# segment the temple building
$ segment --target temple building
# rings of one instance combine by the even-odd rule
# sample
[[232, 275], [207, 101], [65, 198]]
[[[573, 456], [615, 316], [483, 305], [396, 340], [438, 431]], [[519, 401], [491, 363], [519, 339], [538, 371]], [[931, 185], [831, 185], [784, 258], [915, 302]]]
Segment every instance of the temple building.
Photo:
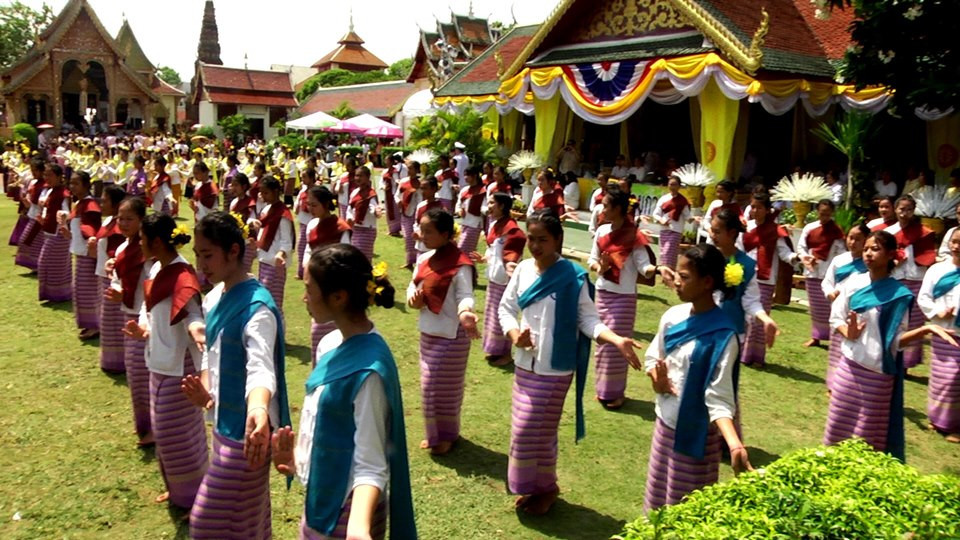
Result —
[[420, 30], [413, 66], [406, 81], [417, 84], [419, 89], [427, 88], [431, 86], [436, 87], [481, 54], [500, 38], [501, 34], [499, 28], [493, 28], [487, 19], [478, 18], [473, 15], [472, 4], [468, 15], [451, 14], [450, 22], [436, 21], [435, 31]]
[[347, 33], [341, 37], [336, 48], [328, 53], [311, 66], [319, 73], [335, 69], [341, 69], [356, 72], [363, 72], [387, 69], [389, 66], [363, 46], [364, 42], [354, 30], [353, 17], [351, 11], [349, 27]]
[[129, 128], [155, 128], [168, 129], [175, 123], [177, 102], [183, 93], [160, 80], [126, 23], [116, 39], [107, 32], [87, 0], [69, 0], [64, 8], [47, 28], [39, 35], [35, 45], [20, 60], [0, 74], [0, 92], [8, 125], [23, 122], [34, 124], [49, 122], [57, 128], [94, 124], [104, 129], [108, 124], [120, 123]]

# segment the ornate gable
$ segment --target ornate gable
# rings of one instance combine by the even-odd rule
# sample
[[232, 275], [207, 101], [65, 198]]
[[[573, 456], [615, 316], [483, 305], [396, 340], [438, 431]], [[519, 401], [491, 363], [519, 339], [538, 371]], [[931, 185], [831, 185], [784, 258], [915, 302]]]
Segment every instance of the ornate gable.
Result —
[[599, 40], [628, 39], [665, 31], [689, 30], [694, 28], [667, 0], [604, 0], [572, 35], [572, 42], [587, 42]]

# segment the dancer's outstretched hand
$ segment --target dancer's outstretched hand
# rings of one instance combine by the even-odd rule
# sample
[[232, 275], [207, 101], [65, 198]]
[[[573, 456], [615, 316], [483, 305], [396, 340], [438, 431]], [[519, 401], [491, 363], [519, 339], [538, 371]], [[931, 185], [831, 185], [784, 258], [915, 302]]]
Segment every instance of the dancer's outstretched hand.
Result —
[[277, 430], [272, 436], [273, 463], [276, 470], [282, 474], [289, 476], [293, 476], [296, 472], [294, 453], [295, 435], [290, 426], [286, 426]]

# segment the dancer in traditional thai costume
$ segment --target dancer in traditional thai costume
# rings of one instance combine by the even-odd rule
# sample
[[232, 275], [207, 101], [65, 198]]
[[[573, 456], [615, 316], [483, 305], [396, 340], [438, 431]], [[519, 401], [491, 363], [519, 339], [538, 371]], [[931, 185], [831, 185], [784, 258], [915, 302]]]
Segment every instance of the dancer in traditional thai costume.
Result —
[[289, 476], [297, 475], [306, 488], [306, 499], [300, 525], [300, 537], [306, 539], [385, 538], [388, 519], [392, 538], [416, 538], [411, 492], [401, 389], [396, 364], [388, 346], [365, 313], [371, 304], [392, 308], [394, 290], [385, 276], [375, 277], [368, 259], [353, 246], [341, 244], [322, 248], [311, 256], [305, 276], [306, 300], [312, 316], [321, 321], [334, 323], [336, 330], [323, 340], [317, 366], [307, 380], [299, 433], [296, 438], [288, 425], [273, 435], [273, 460], [278, 471]]
[[[932, 350], [930, 374], [928, 386], [927, 415], [932, 427], [945, 435], [948, 442], [960, 443], [960, 348], [935, 335], [931, 339]], [[932, 265], [925, 275], [917, 301], [920, 308], [931, 323], [955, 333], [958, 326], [958, 310], [960, 306], [960, 229], [954, 229], [949, 238], [951, 259]]]
[[293, 213], [299, 226], [299, 230], [297, 246], [298, 263], [297, 270], [297, 279], [303, 279], [304, 266], [307, 260], [304, 255], [307, 244], [306, 228], [314, 216], [312, 214], [308, 206], [308, 190], [317, 183], [317, 174], [315, 169], [306, 169], [301, 176], [302, 180], [302, 184], [293, 204]]
[[712, 220], [721, 209], [730, 209], [742, 217], [742, 210], [735, 199], [736, 193], [736, 184], [730, 180], [724, 180], [717, 184], [715, 192], [715, 199], [709, 204], [702, 217], [698, 217], [692, 218], [699, 223], [697, 242], [712, 243], [710, 231], [711, 232]]
[[422, 240], [420, 228], [420, 224], [423, 217], [428, 211], [437, 208], [442, 208], [441, 202], [435, 197], [438, 190], [438, 183], [436, 178], [424, 178], [420, 184], [420, 190], [421, 200], [416, 207], [415, 214], [415, 221], [413, 229], [413, 237], [415, 241], [415, 248], [418, 259], [428, 250]]
[[879, 217], [872, 220], [867, 223], [867, 227], [872, 231], [877, 230], [883, 230], [897, 223], [897, 216], [895, 210], [895, 197], [889, 196], [882, 196], [875, 199], [877, 206]]
[[454, 212], [454, 200], [456, 196], [455, 186], [459, 183], [460, 179], [458, 175], [455, 167], [451, 167], [450, 158], [446, 154], [441, 154], [438, 158], [438, 169], [434, 177], [437, 181], [438, 185], [438, 191], [436, 196], [442, 207], [452, 215]]
[[[256, 200], [249, 195], [250, 185], [248, 177], [243, 173], [238, 172], [232, 176], [229, 187], [233, 195], [229, 205], [230, 214], [237, 215], [246, 225], [259, 217], [256, 208]], [[257, 255], [256, 235], [249, 235], [248, 241], [245, 249], [243, 262], [245, 271], [250, 273], [252, 269], [252, 265]]]
[[252, 224], [257, 233], [257, 241], [259, 269], [259, 280], [272, 295], [277, 308], [282, 312], [287, 270], [287, 260], [294, 247], [295, 238], [294, 233], [293, 217], [289, 210], [280, 200], [282, 187], [279, 181], [270, 176], [261, 179], [260, 196], [265, 205], [258, 218]]
[[[213, 422], [213, 455], [190, 513], [190, 537], [245, 540], [271, 538], [270, 470], [271, 426], [290, 426], [284, 366], [285, 348], [283, 317], [270, 292], [243, 269], [244, 232], [235, 218], [223, 212], [213, 212], [197, 224], [194, 241], [199, 265], [211, 281], [218, 284], [204, 299], [206, 347], [200, 374], [184, 376], [181, 389], [194, 404], [207, 410]], [[264, 184], [270, 193], [269, 205], [279, 204], [280, 185], [275, 179], [266, 178]]]
[[869, 272], [849, 277], [832, 307], [830, 326], [844, 337], [841, 346], [842, 359], [836, 369], [823, 444], [834, 444], [853, 437], [860, 437], [876, 449], [904, 460], [903, 385], [906, 371], [902, 352], [909, 343], [933, 334], [955, 347], [957, 343], [952, 335], [939, 325], [927, 325], [911, 330], [907, 329], [908, 312], [915, 301], [909, 289], [891, 276], [898, 253], [898, 242], [893, 235], [885, 231], [874, 231], [867, 237], [863, 258]]
[[338, 205], [340, 217], [346, 219], [348, 210], [350, 205], [350, 197], [356, 187], [355, 178], [357, 167], [355, 159], [350, 155], [344, 160], [345, 168], [345, 172], [334, 182], [333, 191], [338, 195]]
[[427, 252], [418, 259], [417, 267], [407, 291], [407, 306], [419, 310], [421, 393], [426, 435], [420, 446], [435, 455], [447, 454], [460, 436], [460, 412], [465, 390], [464, 383], [471, 339], [479, 338], [473, 293], [477, 278], [472, 260], [454, 244], [454, 217], [440, 207], [426, 212], [420, 220], [420, 235]]
[[100, 335], [100, 369], [107, 373], [118, 374], [125, 372], [123, 328], [126, 322], [120, 303], [108, 301], [102, 298], [103, 293], [111, 286], [111, 275], [106, 269], [107, 261], [115, 257], [117, 249], [126, 239], [119, 227], [117, 214], [121, 203], [126, 195], [122, 187], [112, 184], [104, 186], [100, 202], [101, 214], [101, 225], [95, 237], [88, 240], [88, 244], [96, 251], [96, 274], [99, 279], [98, 295], [100, 295], [99, 329]]
[[455, 211], [456, 216], [460, 218], [462, 227], [458, 244], [459, 249], [465, 253], [471, 253], [476, 251], [479, 237], [483, 229], [483, 217], [484, 206], [487, 199], [485, 187], [481, 184], [479, 176], [480, 171], [476, 168], [471, 168], [466, 171], [465, 178], [466, 185], [462, 188], [457, 199]]
[[158, 503], [167, 502], [184, 509], [191, 509], [208, 465], [206, 429], [202, 413], [181, 390], [181, 381], [184, 376], [196, 374], [201, 364], [201, 352], [197, 344], [204, 342], [204, 320], [200, 302], [200, 285], [194, 270], [184, 258], [177, 253], [178, 248], [190, 242], [190, 236], [168, 214], [154, 213], [144, 219], [141, 228], [141, 243], [145, 257], [152, 262], [144, 286], [144, 301], [137, 321], [128, 321], [124, 330], [125, 335], [145, 341], [145, 359], [149, 374], [151, 424], [156, 445], [156, 452], [166, 491], [154, 499]]
[[415, 230], [417, 209], [421, 201], [420, 180], [420, 163], [411, 160], [408, 167], [410, 177], [402, 178], [398, 181], [396, 200], [400, 212], [401, 230], [404, 239], [405, 261], [403, 268], [412, 269], [417, 257]]
[[397, 194], [397, 181], [402, 178], [400, 168], [402, 166], [402, 154], [397, 153], [389, 156], [387, 166], [384, 170], [381, 177], [381, 188], [384, 194], [384, 204], [388, 228], [388, 232], [391, 236], [400, 237], [401, 233], [400, 212], [397, 206], [396, 198]]
[[501, 327], [517, 349], [512, 400], [512, 418], [508, 473], [508, 484], [510, 491], [520, 496], [516, 502], [518, 508], [529, 514], [545, 514], [560, 495], [556, 474], [558, 426], [566, 394], [576, 372], [576, 437], [579, 441], [585, 434], [582, 399], [589, 359], [590, 340], [613, 344], [636, 370], [640, 368], [640, 362], [633, 350], [638, 344], [611, 331], [600, 320], [593, 302], [593, 288], [584, 269], [561, 256], [563, 229], [560, 219], [549, 209], [534, 213], [527, 223], [528, 247], [533, 258], [519, 262], [500, 302], [499, 315]]
[[483, 350], [489, 363], [494, 366], [503, 366], [513, 362], [510, 339], [504, 335], [500, 325], [498, 312], [500, 302], [507, 284], [522, 256], [526, 241], [526, 236], [511, 216], [510, 211], [514, 200], [508, 193], [495, 193], [488, 205], [487, 213], [490, 223], [486, 236], [487, 249], [484, 256], [487, 267], [487, 284], [483, 331]]
[[[761, 304], [768, 315], [772, 309], [772, 302], [781, 263], [791, 265], [797, 261], [789, 243], [789, 233], [782, 227], [777, 225], [771, 213], [770, 197], [764, 193], [758, 193], [753, 196], [751, 204], [753, 219], [747, 222], [746, 232], [742, 235], [742, 244], [745, 252], [756, 261], [756, 268]], [[762, 319], [755, 318], [748, 328], [741, 359], [744, 364], [761, 366], [765, 365], [766, 343], [770, 337]]]
[[[901, 256], [891, 274], [894, 278], [900, 280], [917, 298], [926, 269], [935, 263], [938, 246], [935, 233], [923, 225], [915, 215], [916, 202], [911, 195], [904, 195], [897, 199], [895, 210], [898, 222], [883, 229], [896, 237]], [[923, 363], [923, 340], [915, 340], [903, 349], [903, 362], [907, 370]], [[908, 329], [915, 330], [924, 324], [924, 316], [915, 301], [909, 313], [909, 322]]]
[[[869, 228], [863, 223], [851, 227], [845, 238], [845, 242], [847, 250], [832, 259], [826, 270], [821, 286], [824, 297], [831, 306], [839, 295], [841, 289], [850, 277], [868, 271], [862, 258], [865, 241], [870, 232]], [[842, 336], [831, 329], [826, 380], [828, 392], [833, 390], [833, 377], [837, 366], [841, 360], [841, 348]]]
[[41, 197], [41, 211], [37, 218], [39, 227], [36, 231], [44, 236], [43, 244], [37, 261], [39, 288], [39, 300], [52, 302], [64, 302], [72, 300], [72, 278], [70, 254], [70, 243], [60, 230], [67, 220], [71, 209], [71, 194], [64, 184], [63, 169], [58, 165], [54, 164], [46, 167], [44, 172], [47, 186], [46, 194]]
[[652, 218], [660, 226], [659, 239], [660, 261], [662, 265], [672, 269], [676, 267], [680, 242], [685, 225], [691, 218], [691, 211], [689, 202], [679, 191], [681, 186], [679, 177], [671, 176], [668, 182], [669, 193], [660, 197], [655, 206]]
[[503, 166], [492, 167], [492, 175], [489, 183], [485, 184], [485, 188], [487, 196], [487, 202], [488, 206], [496, 193], [502, 193], [513, 196], [513, 190], [508, 180], [508, 176], [506, 170]]
[[[632, 336], [636, 313], [636, 287], [639, 278], [653, 279], [656, 272], [656, 262], [645, 235], [627, 219], [629, 204], [628, 195], [617, 188], [612, 188], [605, 196], [603, 202], [606, 223], [598, 228], [588, 262], [589, 267], [599, 275], [596, 285], [596, 306], [601, 322], [618, 335], [628, 338]], [[618, 409], [624, 404], [629, 366], [627, 360], [614, 345], [607, 344], [597, 346], [595, 358], [596, 380], [596, 399], [607, 409]]]
[[[261, 180], [266, 177], [266, 165], [262, 162], [258, 162], [252, 167], [253, 173], [253, 178], [250, 182], [250, 187], [248, 191], [248, 195], [255, 203], [255, 210], [257, 217], [261, 213], [266, 204], [260, 196], [260, 190]], [[248, 179], [250, 176], [248, 173]]]
[[[318, 250], [324, 246], [339, 243], [350, 244], [351, 226], [335, 213], [336, 209], [335, 196], [324, 186], [314, 186], [309, 190], [307, 204], [313, 218], [308, 225], [306, 232], [307, 244], [304, 255], [304, 264], [308, 263], [314, 251]], [[311, 358], [314, 366], [317, 358], [316, 353], [319, 342], [324, 336], [336, 329], [332, 322], [321, 323], [311, 320]]]
[[821, 284], [829, 264], [833, 258], [845, 251], [844, 234], [842, 230], [833, 220], [835, 205], [830, 199], [822, 199], [817, 204], [818, 221], [808, 224], [803, 228], [797, 247], [797, 256], [802, 264], [811, 318], [811, 339], [804, 343], [803, 347], [820, 346], [821, 340], [829, 340], [831, 332], [829, 327], [830, 305], [823, 292]]
[[[950, 247], [950, 243], [954, 232], [960, 230], [960, 226], [954, 226], [947, 230], [943, 237], [938, 251], [937, 258], [938, 262], [948, 260], [952, 258], [952, 253]], [[957, 221], [960, 223], [960, 204], [958, 204], [955, 211]]]
[[195, 213], [195, 222], [199, 222], [205, 215], [218, 209], [219, 199], [219, 187], [210, 179], [210, 171], [207, 165], [202, 161], [197, 161], [193, 168], [193, 176], [196, 182], [196, 186], [190, 204]]
[[[111, 285], [106, 289], [104, 301], [119, 303], [124, 321], [138, 320], [144, 294], [143, 283], [147, 276], [147, 270], [140, 237], [141, 224], [146, 215], [146, 203], [141, 197], [129, 196], [120, 204], [117, 217], [119, 229], [127, 239], [116, 249], [116, 257], [105, 265], [111, 276]], [[149, 373], [144, 358], [145, 342], [125, 334], [123, 340], [126, 381], [130, 392], [136, 432], [139, 438], [139, 447], [152, 445], [154, 441], [151, 429], [150, 410]]]
[[374, 254], [377, 231], [377, 220], [382, 212], [376, 191], [371, 186], [371, 170], [364, 165], [356, 170], [356, 188], [351, 192], [346, 220], [352, 226], [351, 242], [372, 261]]
[[42, 209], [40, 202], [41, 195], [47, 190], [45, 175], [45, 169], [47, 165], [42, 160], [34, 159], [30, 165], [32, 179], [25, 187], [21, 195], [21, 202], [26, 208], [25, 215], [28, 221], [20, 235], [15, 260], [15, 264], [33, 271], [37, 271], [37, 261], [41, 252], [45, 236], [39, 233], [41, 225], [38, 220]]
[[158, 156], [153, 162], [152, 178], [149, 182], [146, 190], [147, 202], [155, 212], [166, 214], [175, 214], [177, 209], [178, 202], [173, 192], [172, 185], [172, 179], [166, 170], [167, 162], [164, 157]]
[[97, 276], [96, 237], [101, 225], [101, 204], [90, 194], [91, 184], [90, 176], [85, 171], [77, 171], [70, 180], [70, 191], [77, 201], [71, 212], [69, 221], [60, 231], [70, 243], [70, 251], [74, 256], [73, 289], [74, 293], [73, 306], [76, 323], [80, 331], [79, 337], [82, 341], [98, 336], [102, 290]]
[[534, 190], [527, 211], [527, 218], [531, 217], [536, 211], [540, 210], [549, 209], [562, 219], [566, 212], [562, 188], [559, 185], [555, 177], [555, 172], [551, 167], [547, 167], [538, 171], [537, 180], [537, 186]]
[[731, 276], [726, 276], [727, 260], [717, 248], [701, 243], [680, 257], [674, 285], [680, 301], [688, 302], [668, 309], [661, 318], [657, 333], [646, 352], [645, 370], [650, 377], [657, 395], [656, 420], [650, 454], [643, 508], [648, 511], [679, 502], [687, 494], [718, 481], [722, 437], [730, 451], [731, 464], [736, 474], [751, 469], [747, 452], [741, 441], [733, 422], [736, 412], [735, 368], [739, 357], [735, 324], [715, 302], [715, 290], [725, 296], [732, 293], [732, 288], [741, 284]]

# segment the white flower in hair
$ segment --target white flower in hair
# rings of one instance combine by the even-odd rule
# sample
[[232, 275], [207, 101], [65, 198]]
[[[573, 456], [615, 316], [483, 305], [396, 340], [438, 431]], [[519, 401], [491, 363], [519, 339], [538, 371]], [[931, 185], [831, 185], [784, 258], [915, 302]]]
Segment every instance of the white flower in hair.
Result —
[[716, 178], [711, 170], [699, 163], [689, 163], [677, 169], [672, 173], [680, 179], [682, 185], [692, 187], [705, 187], [717, 182]]
[[832, 191], [821, 176], [816, 176], [810, 173], [794, 173], [790, 176], [782, 178], [780, 182], [771, 190], [771, 201], [806, 202], [815, 203], [823, 199], [829, 199], [832, 195]]
[[530, 151], [522, 150], [509, 157], [507, 168], [507, 173], [514, 174], [529, 169], [538, 169], [544, 166], [544, 162], [540, 156], [534, 152]]

